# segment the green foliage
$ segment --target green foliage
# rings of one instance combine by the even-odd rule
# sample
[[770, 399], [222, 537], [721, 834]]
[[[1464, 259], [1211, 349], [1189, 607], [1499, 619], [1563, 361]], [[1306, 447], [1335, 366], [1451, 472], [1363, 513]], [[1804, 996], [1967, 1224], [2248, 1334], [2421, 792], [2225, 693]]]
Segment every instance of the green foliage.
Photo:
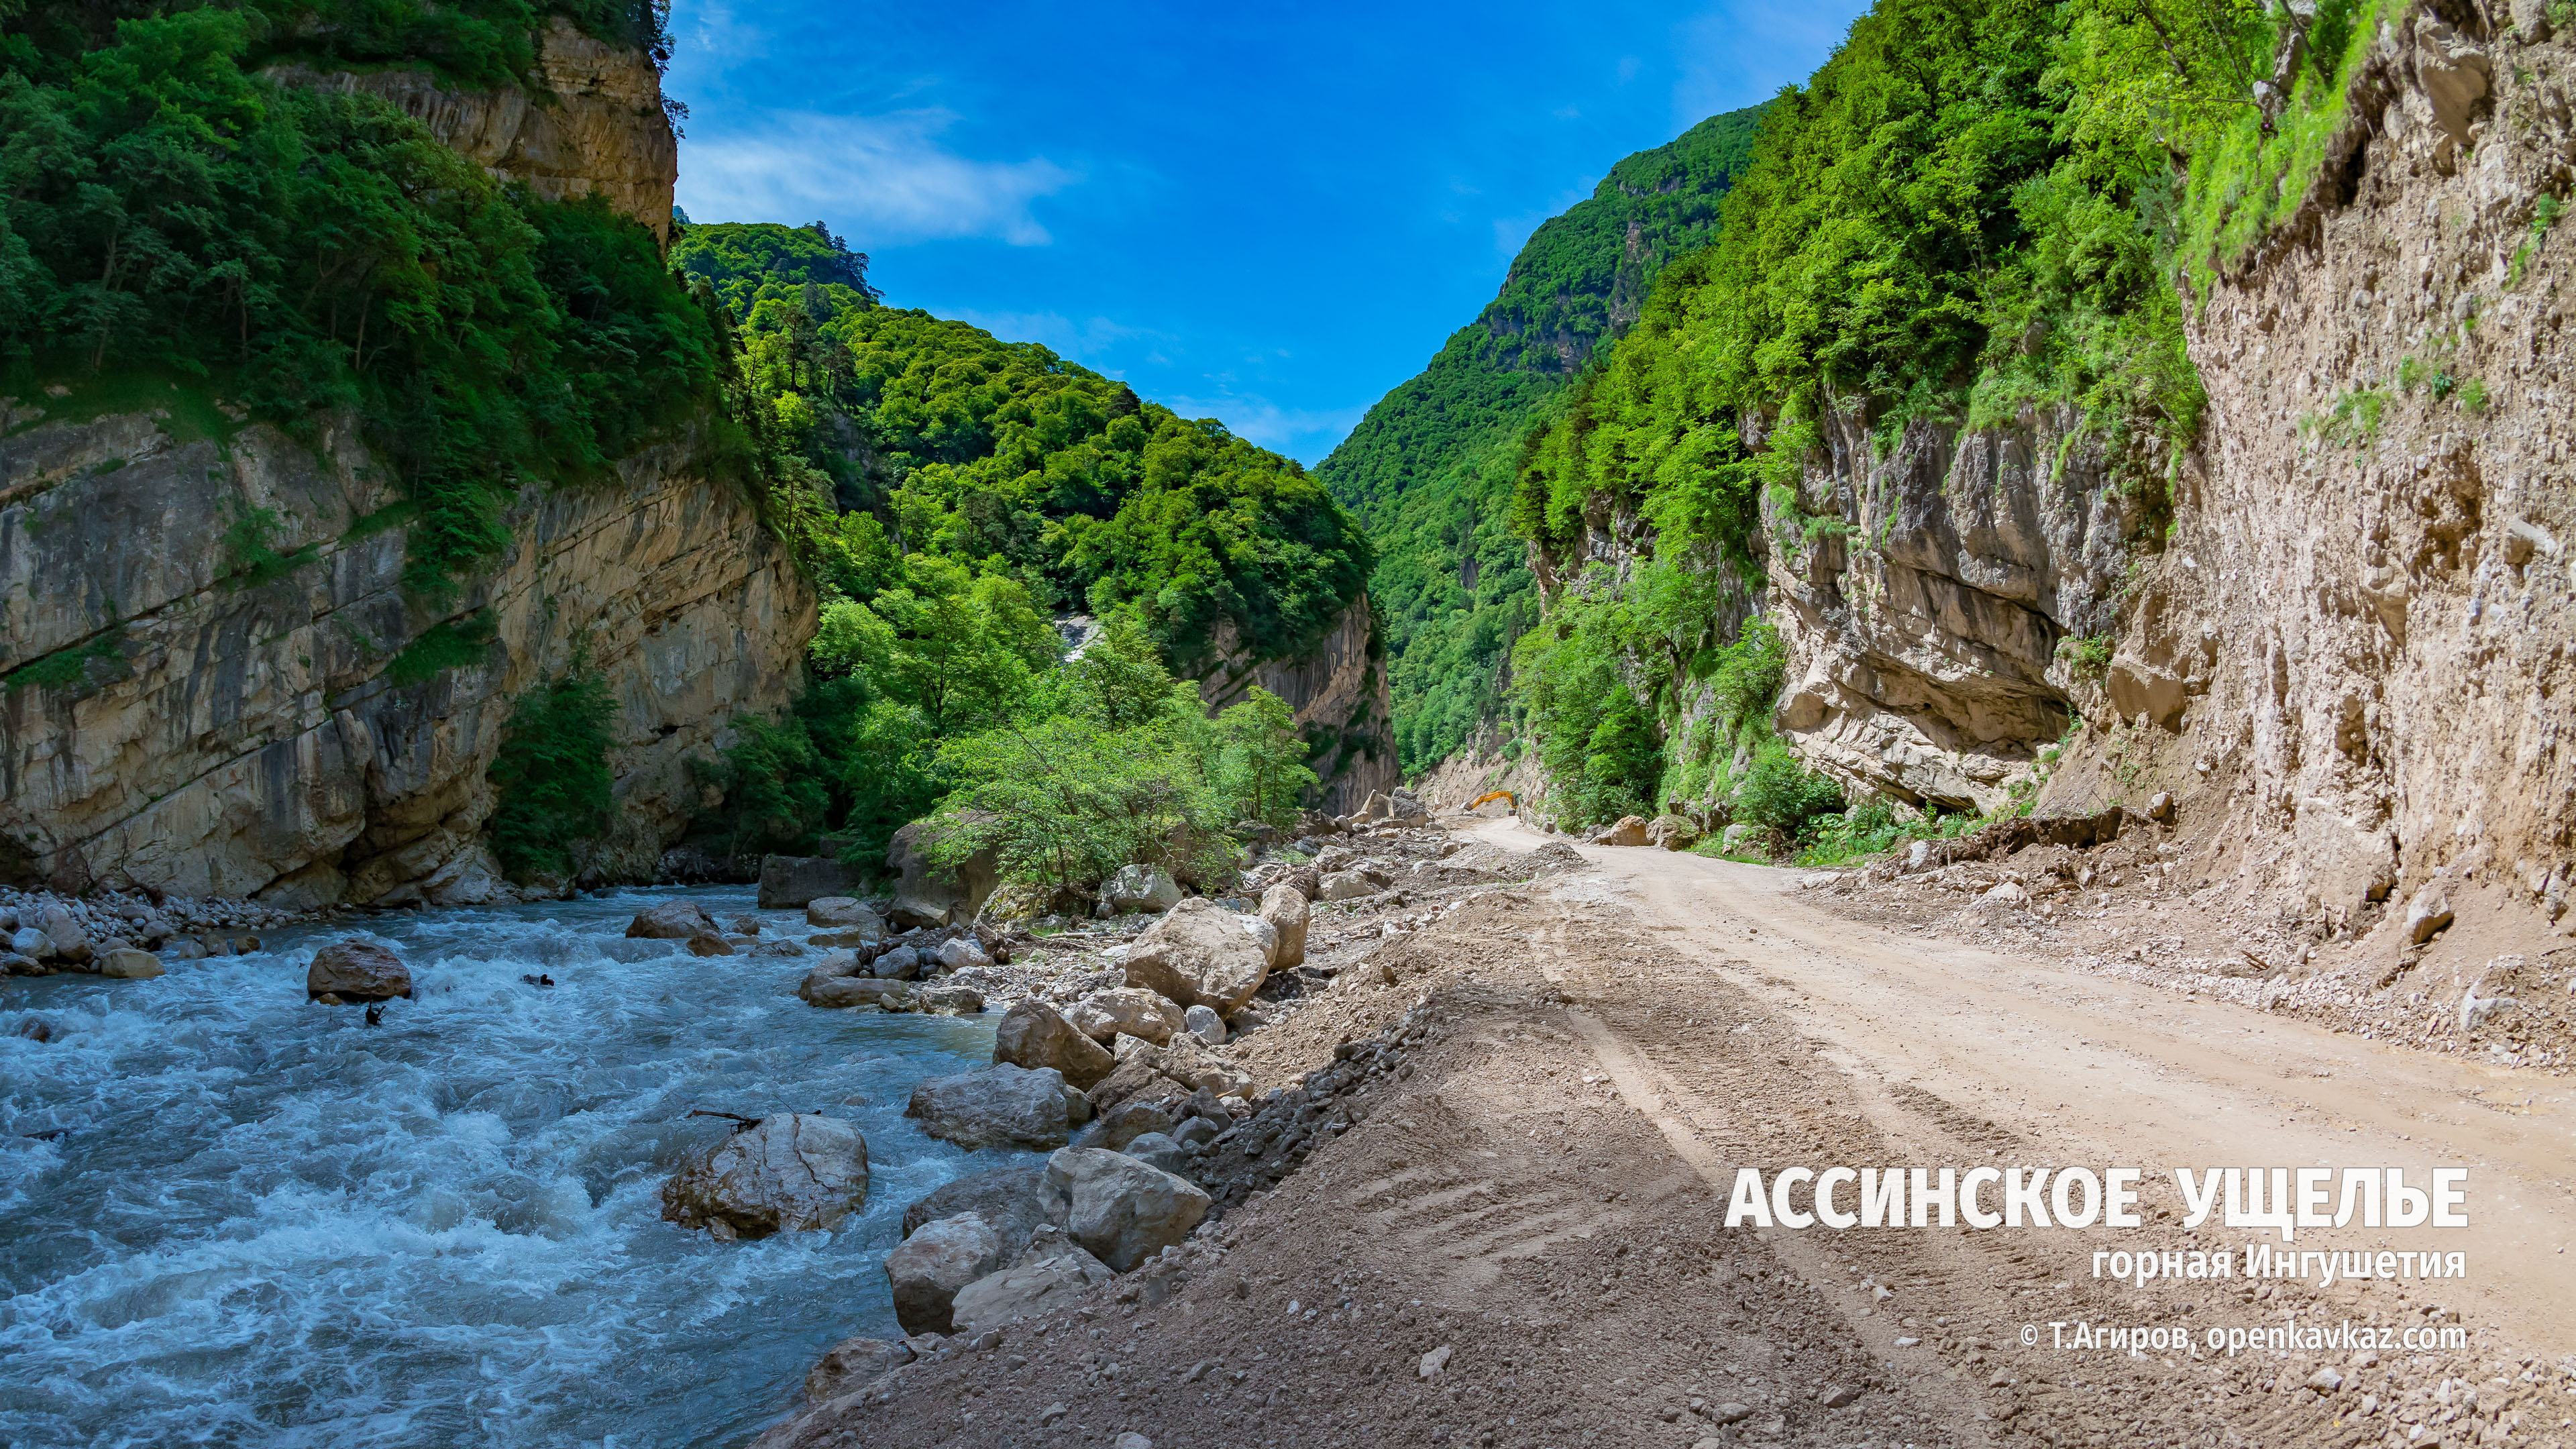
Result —
[[776, 722], [740, 714], [731, 722], [735, 738], [712, 767], [693, 760], [699, 779], [718, 788], [722, 802], [710, 819], [701, 821], [701, 837], [710, 848], [738, 861], [755, 861], [762, 853], [813, 854], [833, 803], [828, 768], [803, 719], [794, 715]]
[[1520, 639], [1513, 651], [1514, 695], [1525, 731], [1537, 739], [1541, 762], [1551, 780], [1558, 825], [1569, 830], [1647, 811], [1650, 795], [1664, 772], [1663, 752], [1651, 719], [1622, 672], [1622, 643], [1635, 628], [1605, 569], [1569, 589], [1550, 619]]
[[511, 878], [524, 882], [540, 874], [567, 876], [573, 869], [573, 846], [601, 835], [613, 816], [613, 778], [606, 758], [617, 707], [602, 678], [577, 663], [564, 677], [526, 693], [515, 704], [504, 742], [488, 772], [497, 801], [488, 827], [492, 846]]
[[842, 511], [799, 519], [795, 530], [826, 584], [862, 603], [893, 581], [900, 555], [943, 557], [1017, 578], [1038, 611], [1136, 609], [1175, 659], [1200, 664], [1226, 629], [1261, 659], [1292, 657], [1315, 644], [1364, 587], [1372, 557], [1365, 537], [1297, 463], [1237, 439], [1212, 420], [1190, 421], [1034, 344], [1006, 344], [967, 324], [876, 305], [864, 282], [864, 261], [815, 228], [728, 223], [686, 227], [672, 256], [740, 325], [743, 382], [765, 442], [823, 481]]
[[1286, 827], [1295, 822], [1302, 793], [1317, 783], [1315, 773], [1304, 763], [1309, 750], [1286, 702], [1256, 686], [1246, 699], [1221, 711], [1216, 720], [1220, 750], [1216, 781], [1221, 797], [1234, 804], [1239, 819]]
[[221, 544], [232, 580], [247, 587], [266, 584], [316, 559], [319, 551], [310, 544], [290, 554], [280, 554], [275, 545], [286, 529], [285, 520], [273, 509], [236, 505], [231, 511]]
[[1714, 722], [1721, 738], [1730, 743], [1756, 743], [1770, 734], [1773, 714], [1786, 680], [1787, 650], [1774, 625], [1766, 619], [1751, 621], [1736, 638], [1719, 651], [1719, 662], [1712, 676], [1710, 696]]
[[2070, 636], [2059, 639], [2056, 654], [2067, 662], [2070, 671], [2078, 677], [2098, 681], [2105, 677], [2114, 652], [2114, 640], [2109, 636]]
[[121, 626], [79, 645], [46, 654], [8, 673], [0, 682], [10, 694], [27, 687], [58, 689], [79, 684], [85, 678], [88, 664], [94, 660], [111, 661], [122, 665], [125, 634]]
[[2482, 379], [2471, 378], [2460, 384], [2459, 397], [2461, 408], [2473, 417], [2483, 416], [2487, 409], [2489, 398], [2487, 386]]
[[[739, 317], [750, 318], [763, 301], [795, 306], [816, 320], [842, 310], [872, 306], [882, 295], [867, 280], [868, 256], [853, 252], [820, 221], [799, 228], [767, 223], [692, 224], [681, 227], [670, 254], [673, 265], [708, 282], [724, 305]], [[823, 306], [810, 306], [803, 290], [809, 285], [824, 288]]]
[[1618, 162], [1590, 198], [1541, 226], [1519, 252], [1497, 296], [1477, 321], [1453, 334], [1420, 374], [1384, 396], [1316, 472], [1336, 497], [1361, 517], [1379, 553], [1370, 588], [1385, 617], [1399, 762], [1416, 773], [1452, 753], [1503, 709], [1502, 666], [1512, 644], [1538, 617], [1537, 589], [1511, 525], [1510, 502], [1523, 434], [1542, 419], [1598, 348], [1633, 323], [1657, 274], [1671, 258], [1697, 248], [1714, 233], [1718, 203], [1748, 159], [1759, 110], [1711, 117], [1671, 143]]
[[1805, 771], [1784, 743], [1767, 739], [1755, 754], [1733, 791], [1732, 816], [1766, 830], [1783, 840], [1795, 840], [1812, 820], [1844, 809], [1842, 789], [1830, 778]]
[[982, 849], [995, 851], [1003, 877], [1069, 903], [1127, 863], [1161, 863], [1182, 879], [1215, 886], [1231, 874], [1235, 854], [1224, 829], [1236, 820], [1290, 821], [1296, 794], [1315, 780], [1303, 763], [1306, 748], [1284, 703], [1259, 688], [1211, 722], [1200, 708], [1196, 686], [1172, 678], [1139, 621], [1118, 619], [1077, 663], [1045, 677], [1018, 715], [986, 731], [946, 740], [939, 749], [940, 771], [954, 782], [927, 831], [933, 858], [953, 862]]
[[1821, 867], [1846, 863], [1890, 850], [1910, 833], [1886, 799], [1874, 798], [1838, 813], [1825, 813], [1813, 817], [1801, 839], [1793, 863], [1802, 867]]
[[[523, 69], [536, 8], [485, 0], [459, 7], [340, 0], [278, 15], [217, 4], [96, 24], [94, 11], [57, 0], [0, 18], [0, 194], [0, 368], [9, 386], [127, 371], [216, 380], [255, 415], [300, 431], [324, 409], [354, 409], [416, 506], [406, 579], [437, 596], [502, 548], [501, 508], [522, 482], [581, 479], [709, 402], [716, 361], [712, 324], [661, 266], [652, 235], [595, 200], [546, 204], [500, 184], [382, 100], [284, 85], [260, 72], [280, 57], [344, 63], [417, 56], [483, 84]], [[650, 10], [572, 6], [569, 13], [620, 34], [658, 24]]]
[[448, 670], [482, 663], [496, 634], [496, 624], [486, 611], [479, 611], [460, 620], [441, 621], [422, 631], [400, 650], [386, 668], [385, 677], [397, 687], [423, 683]]

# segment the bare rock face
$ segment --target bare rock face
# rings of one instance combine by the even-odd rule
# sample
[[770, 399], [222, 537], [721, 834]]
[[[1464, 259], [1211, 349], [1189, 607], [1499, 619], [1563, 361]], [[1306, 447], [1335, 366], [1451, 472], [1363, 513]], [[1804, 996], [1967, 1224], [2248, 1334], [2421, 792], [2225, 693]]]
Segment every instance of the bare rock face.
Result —
[[1319, 882], [1317, 899], [1329, 902], [1363, 898], [1378, 893], [1382, 887], [1356, 870], [1334, 872], [1323, 875]]
[[1309, 653], [1289, 660], [1256, 660], [1231, 621], [1221, 621], [1212, 635], [1213, 666], [1201, 677], [1201, 691], [1211, 712], [1241, 701], [1254, 685], [1269, 691], [1289, 706], [1298, 726], [1323, 725], [1331, 741], [1307, 761], [1318, 777], [1321, 806], [1328, 815], [1347, 812], [1373, 792], [1391, 791], [1401, 781], [1392, 731], [1393, 710], [1389, 681], [1381, 659], [1371, 658], [1373, 611], [1365, 594], [1343, 610], [1324, 639]]
[[[102, 646], [72, 682], [16, 688], [0, 718], [0, 836], [25, 846], [34, 873], [190, 895], [254, 896], [280, 905], [458, 903], [500, 891], [481, 834], [496, 802], [487, 774], [518, 696], [566, 670], [578, 638], [618, 704], [609, 754], [620, 806], [616, 828], [581, 852], [581, 868], [619, 879], [650, 878], [701, 803], [686, 761], [709, 754], [737, 714], [774, 714], [787, 704], [813, 624], [813, 595], [784, 547], [731, 486], [699, 475], [687, 443], [656, 444], [620, 461], [618, 487], [524, 490], [509, 511], [512, 549], [462, 591], [447, 616], [420, 616], [403, 599], [404, 530], [352, 530], [399, 500], [388, 469], [344, 418], [320, 417], [311, 446], [263, 423], [245, 427], [224, 446], [138, 413], [19, 426], [0, 453], [0, 558], [0, 673], [69, 649]], [[248, 505], [283, 519], [277, 550], [314, 561], [267, 587], [240, 587], [215, 520]], [[388, 662], [422, 632], [482, 615], [494, 637], [475, 660], [422, 683], [394, 685]], [[41, 416], [20, 404], [13, 425]]]
[[1012, 1006], [996, 1030], [993, 1061], [1025, 1068], [1055, 1070], [1066, 1083], [1085, 1090], [1112, 1071], [1116, 1058], [1049, 1004], [1029, 998]]
[[810, 1114], [782, 1114], [769, 1117], [689, 1159], [662, 1188], [663, 1218], [687, 1228], [706, 1227], [719, 1239], [758, 1238], [784, 1231], [832, 1230], [865, 1202], [869, 1183], [867, 1148], [861, 1132], [844, 1121]]
[[1152, 1133], [1168, 1133], [1178, 1124], [1175, 1112], [1166, 1103], [1141, 1099], [1131, 1101], [1099, 1115], [1097, 1133], [1085, 1145], [1111, 1151], [1124, 1151], [1136, 1138]]
[[275, 67], [266, 74], [283, 84], [375, 95], [420, 121], [443, 143], [495, 174], [522, 183], [543, 200], [561, 200], [597, 191], [620, 213], [642, 223], [667, 243], [677, 166], [676, 138], [663, 111], [658, 73], [647, 56], [593, 39], [557, 17], [543, 36], [537, 64], [544, 100], [513, 84], [493, 91], [462, 91], [420, 71], [316, 72], [301, 66]]
[[1052, 1155], [1045, 1170], [1048, 1187], [1068, 1204], [1068, 1232], [1075, 1241], [1114, 1271], [1127, 1272], [1168, 1247], [1182, 1242], [1205, 1215], [1211, 1198], [1191, 1183], [1117, 1152], [1069, 1147]]
[[111, 979], [137, 980], [157, 978], [165, 974], [161, 959], [152, 953], [130, 947], [110, 950], [100, 956], [97, 963], [99, 975]]
[[904, 1115], [920, 1119], [927, 1134], [971, 1150], [990, 1147], [1052, 1148], [1064, 1145], [1072, 1122], [1067, 1096], [1069, 1088], [1061, 1074], [1052, 1068], [1033, 1070], [1003, 1063], [986, 1069], [923, 1081], [915, 1087]]
[[[1068, 1016], [1074, 1027], [1094, 1041], [1108, 1045], [1119, 1035], [1136, 1036], [1160, 1045], [1185, 1024], [1182, 1008], [1154, 992], [1131, 986], [1099, 992], [1075, 1004]], [[1093, 1083], [1083, 1081], [1080, 1085], [1087, 1088]]]
[[715, 922], [694, 901], [670, 900], [658, 903], [636, 913], [625, 933], [627, 938], [688, 940], [701, 935], [721, 937]]
[[343, 1002], [369, 1002], [412, 997], [412, 982], [406, 965], [394, 952], [373, 942], [352, 939], [334, 943], [317, 950], [308, 970], [307, 987], [309, 1000], [333, 995]]
[[1261, 898], [1260, 915], [1276, 931], [1277, 943], [1271, 964], [1273, 969], [1285, 970], [1303, 964], [1310, 917], [1309, 898], [1294, 884], [1283, 882], [1268, 889]]
[[758, 892], [758, 905], [763, 909], [788, 909], [805, 906], [821, 898], [851, 898], [866, 888], [863, 872], [831, 856], [801, 857], [772, 854], [763, 857]]
[[1147, 989], [1182, 1005], [1204, 1004], [1227, 1016], [1249, 1001], [1267, 978], [1269, 965], [1262, 947], [1242, 929], [1233, 915], [1203, 898], [1192, 898], [1173, 908], [1143, 934], [1123, 955], [1128, 986]]
[[856, 897], [834, 894], [809, 899], [803, 903], [808, 924], [819, 929], [840, 932], [855, 931], [866, 937], [882, 937], [886, 925], [874, 908]]
[[1184, 899], [1187, 893], [1161, 867], [1143, 864], [1129, 864], [1113, 873], [1101, 890], [1101, 899], [1113, 913], [1166, 912]]
[[957, 1291], [999, 1269], [1006, 1255], [1003, 1240], [979, 1215], [968, 1213], [928, 1222], [888, 1253], [884, 1263], [897, 1319], [907, 1334], [946, 1333], [952, 1329], [951, 1310]]

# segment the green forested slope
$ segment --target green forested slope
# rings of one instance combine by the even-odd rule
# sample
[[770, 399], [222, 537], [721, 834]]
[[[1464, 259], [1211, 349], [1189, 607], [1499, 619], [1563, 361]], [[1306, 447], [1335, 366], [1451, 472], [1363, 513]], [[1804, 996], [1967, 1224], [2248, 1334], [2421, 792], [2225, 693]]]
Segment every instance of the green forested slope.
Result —
[[[1793, 485], [1821, 462], [1818, 421], [1829, 413], [1859, 421], [1887, 445], [1913, 422], [1972, 427], [2024, 420], [2035, 405], [2073, 423], [2057, 445], [2100, 448], [2153, 542], [2169, 472], [2196, 432], [2203, 395], [2182, 343], [2184, 292], [2294, 206], [2316, 169], [2376, 20], [2372, 0], [2326, 0], [2308, 17], [2241, 0], [2186, 5], [2177, 0], [1880, 0], [1809, 83], [1775, 101], [1713, 245], [1664, 271], [1641, 323], [1574, 387], [1524, 456], [1510, 511], [1521, 536], [1560, 556], [1580, 538], [1586, 509], [1608, 502], [1655, 525], [1655, 546], [1622, 583], [1598, 576], [1566, 590], [1514, 654], [1523, 723], [1542, 749], [1568, 824], [1675, 798], [1759, 800], [1759, 823], [1788, 838], [1840, 807], [1835, 791], [1804, 784], [1768, 724], [1779, 679], [1767, 630], [1722, 639], [1698, 606], [1676, 607], [1731, 571], [1751, 571], [1759, 546], [1794, 553], [1847, 526], [1839, 512], [1809, 517]], [[1679, 706], [1712, 685], [1724, 707], [1684, 732]]]
[[1497, 709], [1502, 652], [1537, 617], [1536, 587], [1506, 516], [1522, 436], [1600, 345], [1637, 320], [1654, 277], [1670, 259], [1702, 246], [1714, 235], [1720, 201], [1749, 158], [1760, 111], [1750, 109], [1710, 118], [1670, 144], [1621, 160], [1590, 198], [1541, 226], [1515, 259], [1495, 300], [1477, 320], [1455, 333], [1421, 373], [1383, 398], [1316, 472], [1337, 499], [1360, 516], [1379, 552], [1372, 590], [1386, 620], [1400, 759], [1408, 773], [1426, 768], [1457, 748]]
[[176, 382], [209, 419], [215, 397], [292, 428], [326, 408], [351, 408], [397, 472], [411, 510], [409, 583], [439, 595], [502, 548], [501, 505], [525, 477], [570, 481], [716, 403], [715, 326], [662, 266], [649, 231], [594, 202], [542, 203], [454, 155], [402, 112], [375, 98], [295, 89], [262, 74], [283, 60], [327, 66], [402, 60], [476, 86], [519, 80], [534, 60], [533, 29], [554, 13], [612, 40], [662, 53], [661, 13], [644, 0], [472, 0], [455, 6], [328, 0], [269, 7], [0, 1], [0, 392], [56, 383], [75, 390], [69, 407], [109, 407], [140, 378]]
[[[1065, 888], [1150, 848], [1139, 819], [1205, 826], [1282, 808], [1281, 772], [1312, 783], [1280, 702], [1260, 693], [1227, 734], [1210, 735], [1182, 717], [1163, 663], [1196, 675], [1227, 631], [1260, 659], [1292, 658], [1315, 645], [1365, 587], [1372, 555], [1362, 531], [1298, 463], [1240, 440], [1211, 420], [1189, 420], [1035, 344], [1003, 342], [968, 324], [877, 304], [860, 258], [821, 228], [727, 222], [683, 227], [671, 262], [721, 300], [737, 344], [741, 383], [780, 462], [838, 503], [797, 521], [826, 593], [815, 686], [783, 729], [757, 729], [733, 760], [733, 848], [806, 847], [826, 828], [844, 833], [858, 859], [879, 858], [892, 831], [955, 791], [998, 793], [1055, 769], [1084, 775], [1052, 797], [1065, 854], [1013, 843], [1032, 878]], [[1148, 706], [1112, 707], [1058, 665], [1050, 614], [1081, 611], [1117, 621], [1108, 655], [1146, 671]], [[1129, 822], [1074, 849], [1092, 812], [1061, 813], [1076, 795]], [[1029, 739], [1058, 740], [1031, 760]]]

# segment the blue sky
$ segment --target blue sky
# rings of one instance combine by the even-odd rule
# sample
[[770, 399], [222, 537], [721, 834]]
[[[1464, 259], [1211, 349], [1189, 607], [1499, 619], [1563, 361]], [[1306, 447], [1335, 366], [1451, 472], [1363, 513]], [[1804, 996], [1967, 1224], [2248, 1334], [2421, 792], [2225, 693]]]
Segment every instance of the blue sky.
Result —
[[968, 320], [1128, 380], [1144, 395], [1312, 463], [1491, 297], [1519, 244], [1539, 222], [1585, 196], [1616, 159], [1664, 142], [1707, 115], [1758, 101], [1813, 70], [1862, 8], [1852, 0], [1699, 6], [1595, 0], [1579, 5], [972, 4], [876, 6], [678, 0], [668, 91], [693, 108], [681, 154], [680, 203], [695, 220], [825, 221], [873, 258], [872, 274], [892, 303]]

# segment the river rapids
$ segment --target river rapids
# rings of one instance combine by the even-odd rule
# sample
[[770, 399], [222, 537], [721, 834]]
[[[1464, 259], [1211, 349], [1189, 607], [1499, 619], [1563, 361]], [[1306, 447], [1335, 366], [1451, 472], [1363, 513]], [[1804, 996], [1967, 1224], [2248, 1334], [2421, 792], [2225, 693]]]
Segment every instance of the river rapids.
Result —
[[[881, 1264], [905, 1205], [962, 1172], [1001, 1164], [930, 1139], [899, 1114], [915, 1081], [988, 1061], [993, 1020], [813, 1010], [791, 994], [811, 958], [688, 956], [675, 943], [622, 937], [641, 905], [685, 895], [722, 921], [756, 914], [769, 935], [804, 935], [799, 912], [755, 912], [749, 890], [712, 888], [373, 919], [364, 926], [411, 964], [417, 999], [391, 1003], [372, 1029], [359, 1009], [307, 1005], [302, 982], [313, 948], [352, 929], [280, 931], [257, 954], [177, 963], [154, 982], [62, 975], [0, 986], [0, 1443], [27, 1446], [734, 1446], [796, 1405], [804, 1371], [840, 1337], [897, 1334]], [[693, 1107], [748, 1115], [820, 1109], [865, 1133], [873, 1174], [868, 1206], [839, 1230], [727, 1244], [662, 1222], [657, 1191], [679, 1158], [730, 1130]]]

